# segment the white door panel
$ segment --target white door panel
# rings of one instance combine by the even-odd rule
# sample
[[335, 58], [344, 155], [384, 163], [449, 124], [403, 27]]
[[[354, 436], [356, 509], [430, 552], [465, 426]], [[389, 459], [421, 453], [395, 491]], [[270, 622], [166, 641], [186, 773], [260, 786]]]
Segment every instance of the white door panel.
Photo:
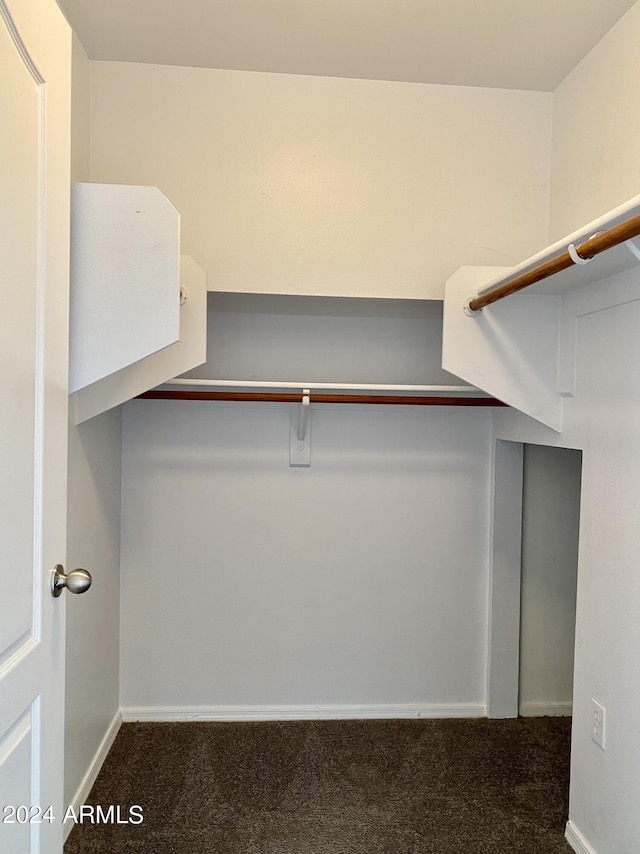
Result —
[[[66, 491], [66, 389], [68, 290], [70, 31], [53, 0], [0, 0], [0, 547], [0, 851], [15, 854], [59, 854], [62, 850], [62, 752], [64, 684], [64, 598], [54, 601], [49, 592], [51, 567], [64, 560]], [[50, 822], [41, 818], [50, 805]]]
[[34, 566], [34, 514], [35, 380], [37, 368], [36, 309], [37, 260], [39, 124], [40, 100], [39, 87], [5, 26], [0, 29], [0, 105], [10, 104], [10, 122], [3, 122], [0, 134], [0, 160], [3, 184], [0, 200], [0, 255], [3, 269], [2, 296], [3, 309], [0, 315], [0, 398], [2, 405], [0, 456], [0, 518], [12, 520], [9, 529], [1, 521], [3, 537], [0, 543], [0, 571], [4, 589], [12, 588], [12, 596], [0, 599], [0, 656], [6, 653], [16, 642], [28, 640], [32, 632], [33, 573], [13, 573], [15, 567]]

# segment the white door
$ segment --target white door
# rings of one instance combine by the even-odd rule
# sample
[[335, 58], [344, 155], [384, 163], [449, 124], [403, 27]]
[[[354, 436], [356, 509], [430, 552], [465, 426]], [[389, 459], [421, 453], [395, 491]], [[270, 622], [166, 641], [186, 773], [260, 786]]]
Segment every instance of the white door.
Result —
[[64, 673], [64, 598], [53, 599], [49, 590], [51, 567], [64, 561], [66, 501], [68, 267], [69, 228], [70, 31], [54, 0], [0, 0], [0, 647], [0, 851], [4, 854], [59, 854], [62, 850], [62, 788]]

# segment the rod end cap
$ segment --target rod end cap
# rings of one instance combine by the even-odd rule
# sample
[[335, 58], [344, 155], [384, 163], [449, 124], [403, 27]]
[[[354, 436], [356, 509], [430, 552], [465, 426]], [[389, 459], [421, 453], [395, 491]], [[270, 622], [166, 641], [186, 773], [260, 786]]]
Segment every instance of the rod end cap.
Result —
[[475, 317], [481, 313], [480, 309], [476, 310], [472, 309], [470, 305], [471, 301], [476, 297], [469, 297], [466, 301], [463, 308], [465, 314], [470, 317]]

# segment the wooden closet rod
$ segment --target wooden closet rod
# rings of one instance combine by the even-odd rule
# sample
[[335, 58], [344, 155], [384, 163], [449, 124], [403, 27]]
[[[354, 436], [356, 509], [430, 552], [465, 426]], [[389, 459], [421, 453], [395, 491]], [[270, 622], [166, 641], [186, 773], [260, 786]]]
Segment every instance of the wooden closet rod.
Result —
[[[576, 263], [572, 257], [572, 253], [568, 250], [507, 282], [492, 289], [480, 296], [470, 299], [467, 304], [468, 308], [472, 311], [478, 311], [491, 304], [555, 274], [571, 267]], [[587, 261], [599, 254], [624, 242], [640, 235], [640, 214], [606, 230], [599, 233], [573, 248], [579, 261]]]
[[[312, 392], [310, 396], [311, 403], [340, 403], [363, 404], [465, 406], [495, 407], [507, 405], [492, 397], [475, 397], [384, 395], [332, 394], [316, 394]], [[302, 394], [261, 392], [153, 390], [139, 395], [139, 399], [162, 399], [208, 401], [248, 401], [301, 403]]]

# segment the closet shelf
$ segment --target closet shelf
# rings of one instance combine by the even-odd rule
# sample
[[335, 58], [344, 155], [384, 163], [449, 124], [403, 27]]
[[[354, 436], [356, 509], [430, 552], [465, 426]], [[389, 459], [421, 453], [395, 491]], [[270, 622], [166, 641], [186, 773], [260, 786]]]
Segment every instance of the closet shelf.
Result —
[[[562, 429], [563, 401], [574, 396], [576, 388], [575, 359], [577, 340], [576, 306], [581, 301], [585, 304], [600, 290], [586, 287], [606, 280], [608, 290], [632, 281], [624, 274], [632, 270], [635, 288], [640, 248], [633, 240], [640, 227], [640, 196], [636, 196], [596, 219], [514, 268], [461, 267], [447, 282], [445, 292], [442, 363], [445, 370], [503, 400], [509, 405], [557, 432]], [[487, 302], [487, 310], [476, 311]], [[500, 299], [513, 293], [513, 298]]]
[[234, 388], [267, 389], [320, 389], [333, 390], [383, 392], [439, 393], [478, 392], [477, 387], [469, 385], [415, 384], [394, 384], [319, 382], [230, 380], [177, 378], [161, 385], [163, 389], [176, 386], [187, 387]]
[[71, 189], [70, 321], [69, 393], [77, 392], [177, 342], [180, 336], [180, 220], [178, 212], [157, 187], [82, 183], [73, 183]]
[[638, 265], [638, 247], [633, 244], [630, 238], [637, 229], [631, 226], [637, 225], [637, 218], [640, 213], [640, 194], [583, 226], [515, 267], [509, 269], [479, 288], [468, 300], [473, 303], [475, 299], [481, 299], [499, 288], [506, 286], [544, 266], [550, 267], [572, 248], [578, 248], [581, 243], [583, 251], [588, 252], [588, 240], [603, 232], [619, 232], [627, 222], [629, 233], [621, 243], [606, 247], [607, 251], [592, 258], [586, 257], [569, 263], [565, 268], [559, 267], [552, 275], [533, 282], [528, 288], [530, 294], [551, 294], [560, 295], [628, 270]]
[[70, 348], [69, 369], [69, 388], [77, 425], [104, 412], [167, 380], [200, 366], [206, 358], [207, 291], [205, 274], [191, 258], [180, 254], [180, 218], [178, 212], [157, 187], [84, 183], [74, 183], [71, 188]]

